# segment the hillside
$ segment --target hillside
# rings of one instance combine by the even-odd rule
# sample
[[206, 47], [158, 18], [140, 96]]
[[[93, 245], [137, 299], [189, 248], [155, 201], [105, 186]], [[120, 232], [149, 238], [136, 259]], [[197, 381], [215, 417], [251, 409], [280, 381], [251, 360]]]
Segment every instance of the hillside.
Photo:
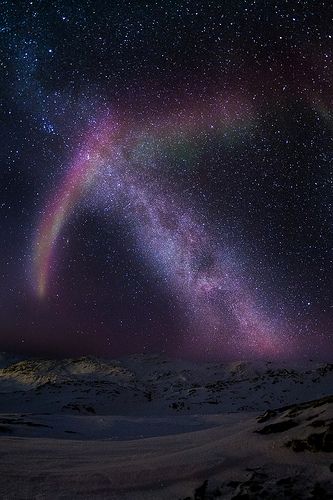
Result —
[[0, 465], [0, 497], [5, 498], [83, 498], [166, 499], [203, 499], [312, 498], [332, 498], [333, 448], [333, 364], [310, 361], [296, 365], [267, 362], [198, 363], [168, 359], [158, 355], [137, 355], [118, 360], [110, 360], [87, 357], [61, 360], [25, 359], [2, 354], [0, 358], [0, 442], [2, 459]]

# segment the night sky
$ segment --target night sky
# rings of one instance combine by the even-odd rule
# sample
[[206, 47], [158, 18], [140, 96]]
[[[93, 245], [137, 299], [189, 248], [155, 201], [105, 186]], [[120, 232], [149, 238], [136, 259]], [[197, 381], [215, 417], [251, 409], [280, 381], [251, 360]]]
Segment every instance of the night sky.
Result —
[[255, 358], [273, 359], [331, 357], [333, 349], [332, 210], [333, 192], [333, 7], [330, 1], [147, 1], [22, 1], [0, 1], [0, 87], [1, 91], [0, 248], [0, 350], [57, 356], [85, 354], [119, 356], [137, 352], [161, 352], [171, 356], [208, 359]]

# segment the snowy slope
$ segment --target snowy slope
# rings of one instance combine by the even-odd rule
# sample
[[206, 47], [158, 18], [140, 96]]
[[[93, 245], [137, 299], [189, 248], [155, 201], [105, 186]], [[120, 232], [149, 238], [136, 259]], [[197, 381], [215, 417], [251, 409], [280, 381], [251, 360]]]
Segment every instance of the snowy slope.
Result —
[[0, 369], [0, 393], [6, 393], [6, 397], [0, 397], [0, 412], [15, 412], [20, 411], [36, 413], [40, 412], [63, 413], [89, 413], [85, 408], [90, 408], [90, 413], [106, 415], [140, 415], [211, 414], [223, 412], [257, 411], [322, 397], [331, 393], [333, 385], [333, 364], [321, 364], [310, 362], [303, 366], [292, 367], [288, 365], [266, 362], [257, 363], [241, 362], [220, 364], [212, 363], [197, 364], [186, 361], [175, 361], [156, 356], [136, 355], [117, 361], [104, 360], [88, 357], [78, 359], [54, 360], [23, 360], [11, 363]]
[[137, 355], [118, 360], [97, 359], [92, 357], [59, 360], [25, 359], [2, 354], [0, 361], [0, 498], [10, 499], [103, 498], [137, 500], [269, 498], [333, 498], [332, 484], [333, 462], [333, 364], [310, 361], [296, 365], [266, 362], [197, 363], [181, 360], [171, 360], [159, 355]]

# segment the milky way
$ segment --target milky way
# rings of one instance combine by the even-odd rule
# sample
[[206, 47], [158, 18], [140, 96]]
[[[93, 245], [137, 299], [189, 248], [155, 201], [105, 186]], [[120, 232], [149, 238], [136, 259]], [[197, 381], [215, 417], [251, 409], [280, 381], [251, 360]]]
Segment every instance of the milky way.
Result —
[[[200, 351], [220, 353], [232, 351], [239, 354], [273, 356], [280, 354], [287, 347], [285, 326], [270, 317], [257, 302], [254, 293], [248, 286], [239, 264], [231, 255], [230, 249], [211, 235], [209, 225], [205, 220], [199, 220], [193, 207], [187, 206], [173, 187], [163, 185], [163, 177], [155, 178], [150, 174], [153, 144], [161, 153], [164, 143], [177, 140], [178, 144], [190, 137], [194, 140], [202, 133], [215, 132], [238, 122], [238, 126], [245, 126], [249, 119], [254, 119], [246, 101], [227, 100], [223, 102], [215, 99], [209, 106], [178, 112], [163, 119], [149, 119], [150, 125], [142, 130], [132, 122], [125, 125], [111, 118], [103, 120], [88, 133], [86, 140], [75, 157], [60, 187], [49, 204], [39, 228], [35, 249], [37, 292], [42, 298], [47, 292], [48, 275], [51, 271], [52, 253], [62, 227], [82, 196], [100, 199], [111, 211], [116, 208], [120, 214], [130, 225], [139, 248], [157, 270], [162, 270], [162, 277], [180, 302], [186, 306], [186, 314], [191, 326], [191, 333], [186, 341]], [[144, 145], [147, 152], [143, 155], [138, 154]]]

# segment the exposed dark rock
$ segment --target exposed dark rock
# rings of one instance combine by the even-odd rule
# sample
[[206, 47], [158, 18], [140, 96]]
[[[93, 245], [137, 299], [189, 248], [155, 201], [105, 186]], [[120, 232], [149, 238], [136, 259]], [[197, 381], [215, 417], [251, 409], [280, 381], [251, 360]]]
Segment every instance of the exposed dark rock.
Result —
[[307, 445], [305, 441], [304, 440], [296, 439], [292, 439], [286, 443], [286, 447], [290, 448], [294, 451], [297, 452], [301, 452], [306, 450], [307, 449]]
[[282, 478], [275, 483], [279, 486], [291, 486], [293, 484], [294, 480], [294, 478], [288, 477], [286, 478]]
[[11, 428], [7, 426], [3, 425], [0, 424], [0, 433], [11, 433], [13, 432]]
[[325, 425], [325, 421], [321, 420], [316, 420], [312, 421], [309, 425], [312, 427], [321, 427]]
[[320, 500], [327, 500], [333, 498], [333, 491], [332, 484], [326, 481], [320, 482], [314, 482], [306, 476], [300, 476], [298, 475], [285, 477], [278, 479], [273, 479], [267, 474], [261, 470], [253, 473], [250, 478], [245, 481], [228, 481], [213, 489], [209, 489], [207, 479], [199, 488], [195, 490], [194, 495], [181, 499], [184, 500], [214, 500], [220, 498], [230, 498], [233, 500], [256, 500], [260, 499], [275, 500], [285, 499], [289, 498], [295, 500], [305, 500], [309, 498]]
[[185, 403], [181, 401], [182, 402], [173, 402], [173, 403], [169, 405], [169, 407], [177, 411], [183, 410], [185, 407]]
[[144, 394], [144, 395], [148, 401], [152, 401], [152, 394], [151, 392], [147, 392], [145, 393]]
[[3, 418], [5, 419], [1, 419], [0, 424], [15, 425], [21, 425], [33, 427], [40, 427], [53, 428], [49, 426], [48, 425], [35, 422], [27, 421], [17, 418]]
[[276, 416], [277, 414], [278, 413], [274, 410], [267, 410], [264, 414], [257, 417], [257, 421], [260, 423], [261, 423], [265, 422], [271, 418]]
[[299, 424], [293, 420], [289, 419], [291, 420], [286, 420], [268, 425], [259, 430], [255, 431], [256, 432], [260, 434], [265, 434], [278, 433], [283, 432], [297, 426]]
[[53, 427], [45, 424], [37, 423], [28, 421], [26, 422], [19, 423], [22, 425], [26, 425], [32, 427], [38, 427], [51, 428]]
[[195, 490], [194, 499], [197, 500], [205, 500], [206, 496], [206, 493], [208, 485], [208, 480], [205, 480], [202, 485]]
[[312, 491], [311, 490], [312, 496], [312, 498], [316, 500], [332, 500], [332, 498], [331, 494], [327, 492], [327, 491], [323, 486], [318, 483], [315, 483], [315, 484]]
[[292, 449], [293, 451], [298, 452], [307, 450], [313, 452], [333, 452], [333, 432], [331, 424], [325, 432], [319, 433], [314, 433], [310, 435], [303, 439], [293, 439], [287, 442], [286, 446]]
[[236, 488], [239, 484], [242, 484], [238, 481], [231, 481], [227, 483], [227, 487], [228, 486], [232, 488]]
[[62, 407], [62, 410], [69, 410], [77, 412], [83, 414], [96, 414], [95, 409], [91, 406], [84, 405], [80, 404], [72, 403], [68, 403]]

